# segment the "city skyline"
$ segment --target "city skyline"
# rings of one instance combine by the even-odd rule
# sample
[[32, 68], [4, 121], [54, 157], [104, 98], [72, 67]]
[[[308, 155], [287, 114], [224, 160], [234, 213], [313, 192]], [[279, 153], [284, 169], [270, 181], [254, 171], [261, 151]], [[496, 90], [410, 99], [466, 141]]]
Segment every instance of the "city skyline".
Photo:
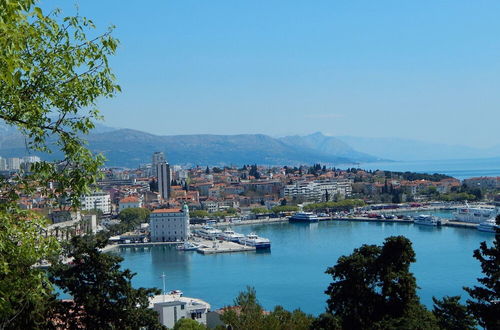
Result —
[[[113, 99], [100, 103], [107, 125], [141, 130], [161, 135], [194, 134], [231, 134], [258, 133], [280, 136], [299, 134], [304, 135], [318, 131], [334, 136], [394, 137], [489, 148], [500, 141], [500, 137], [495, 124], [500, 118], [499, 101], [494, 88], [500, 84], [500, 67], [496, 32], [500, 25], [494, 14], [500, 9], [500, 3], [486, 0], [480, 4], [465, 1], [413, 3], [402, 3], [393, 1], [345, 3], [318, 1], [313, 4], [293, 1], [235, 3], [224, 1], [206, 3], [191, 1], [150, 2], [146, 7], [114, 1], [86, 1], [78, 4], [80, 13], [92, 17], [101, 32], [110, 24], [116, 25], [115, 34], [122, 42], [112, 64], [123, 92]], [[74, 13], [74, 6], [57, 0], [53, 5], [61, 7], [66, 15]]]

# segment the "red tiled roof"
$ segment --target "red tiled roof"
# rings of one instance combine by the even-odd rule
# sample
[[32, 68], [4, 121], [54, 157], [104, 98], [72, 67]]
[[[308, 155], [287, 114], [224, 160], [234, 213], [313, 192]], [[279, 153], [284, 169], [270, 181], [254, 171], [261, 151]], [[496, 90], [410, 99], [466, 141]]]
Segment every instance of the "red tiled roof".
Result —
[[181, 209], [170, 208], [168, 209], [157, 209], [152, 211], [152, 213], [176, 213], [181, 212]]

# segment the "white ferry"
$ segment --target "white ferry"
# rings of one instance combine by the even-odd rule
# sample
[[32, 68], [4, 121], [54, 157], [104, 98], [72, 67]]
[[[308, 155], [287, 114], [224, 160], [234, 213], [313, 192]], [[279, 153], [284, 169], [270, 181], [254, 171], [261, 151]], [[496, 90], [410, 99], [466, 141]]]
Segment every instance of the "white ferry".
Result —
[[290, 223], [291, 222], [307, 222], [305, 223], [317, 222], [320, 220], [319, 219], [317, 215], [311, 212], [298, 212], [289, 218]]
[[225, 240], [228, 241], [235, 242], [239, 242], [239, 240], [245, 237], [243, 234], [237, 233], [232, 230], [233, 229], [227, 228], [228, 229], [224, 230], [220, 237]]
[[217, 238], [218, 237], [222, 234], [222, 231], [218, 229], [216, 229], [210, 226], [204, 226], [200, 229], [196, 231], [197, 234], [204, 238], [212, 240]]
[[477, 228], [479, 231], [495, 233], [500, 229], [500, 226], [497, 225], [496, 222], [495, 218], [490, 218], [492, 219], [489, 219], [484, 222], [480, 223], [477, 227]]
[[466, 201], [464, 208], [460, 208], [457, 212], [454, 213], [454, 219], [457, 221], [473, 223], [481, 223], [488, 219], [493, 218], [498, 214], [498, 209], [490, 207], [470, 207]]
[[271, 245], [271, 241], [269, 239], [260, 237], [253, 233], [250, 234], [244, 237], [239, 240], [239, 243], [248, 246], [252, 246], [256, 248], [257, 249], [270, 249]]
[[441, 219], [438, 217], [431, 215], [420, 215], [414, 218], [414, 223], [419, 225], [436, 226], [440, 226], [446, 222], [445, 220]]

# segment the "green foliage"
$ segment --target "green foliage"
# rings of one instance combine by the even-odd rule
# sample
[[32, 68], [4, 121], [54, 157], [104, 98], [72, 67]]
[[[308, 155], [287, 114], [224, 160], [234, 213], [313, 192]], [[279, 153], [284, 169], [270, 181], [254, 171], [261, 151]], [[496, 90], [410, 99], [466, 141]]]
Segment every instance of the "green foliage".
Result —
[[440, 194], [438, 198], [444, 201], [467, 201], [476, 200], [476, 196], [465, 192], [460, 192], [458, 193], [452, 193]]
[[202, 218], [207, 217], [209, 216], [209, 212], [205, 210], [192, 210], [194, 211], [190, 211], [190, 217], [193, 218]]
[[134, 227], [140, 224], [140, 223], [144, 223], [148, 219], [150, 212], [151, 211], [145, 208], [128, 208], [123, 210], [119, 213], [118, 217], [122, 222], [130, 224], [134, 226]]
[[250, 211], [254, 214], [265, 214], [269, 213], [269, 210], [267, 208], [257, 207], [255, 208], [254, 208]]
[[276, 206], [272, 208], [272, 212], [276, 214], [282, 213], [283, 212], [295, 212], [299, 210], [299, 207], [290, 205], [291, 206], [283, 205], [281, 206]]
[[424, 323], [433, 322], [433, 316], [420, 303], [416, 291], [417, 287], [415, 278], [409, 270], [410, 264], [415, 261], [415, 254], [409, 240], [402, 236], [386, 238], [383, 246], [366, 245], [354, 250], [352, 255], [339, 257], [337, 265], [327, 269], [326, 273], [330, 274], [334, 280], [329, 286], [326, 292], [329, 296], [327, 312], [341, 320], [342, 328], [357, 329], [388, 328], [400, 324]]
[[364, 201], [357, 199], [346, 199], [336, 202], [326, 202], [309, 204], [303, 207], [305, 211], [320, 211], [328, 209], [334, 211], [346, 211], [351, 210], [356, 207], [360, 207], [365, 205]]
[[408, 172], [410, 171], [402, 172], [384, 171], [384, 174], [386, 178], [391, 178], [398, 177], [404, 180], [412, 181], [419, 180], [426, 180], [436, 182], [438, 182], [444, 179], [448, 179], [453, 177], [447, 175], [435, 173], [433, 174], [422, 173]]
[[[45, 15], [40, 8], [33, 6], [36, 1], [0, 1], [0, 29], [1, 33], [0, 46], [0, 119], [9, 125], [17, 127], [26, 138], [26, 145], [29, 150], [50, 153], [59, 150], [65, 155], [58, 164], [44, 161], [32, 165], [30, 174], [18, 177], [13, 184], [7, 185], [4, 181], [0, 182], [2, 197], [10, 201], [14, 200], [19, 196], [19, 192], [29, 193], [37, 189], [44, 195], [50, 197], [70, 198], [73, 204], [78, 204], [80, 195], [88, 192], [88, 186], [96, 182], [103, 157], [93, 155], [85, 146], [82, 134], [87, 134], [94, 126], [94, 120], [101, 118], [95, 104], [100, 96], [109, 97], [120, 89], [114, 82], [114, 77], [108, 64], [108, 56], [114, 54], [118, 43], [110, 34], [111, 30], [102, 35], [89, 40], [85, 34], [95, 28], [93, 22], [81, 16], [60, 18], [58, 10]], [[49, 182], [57, 182], [55, 189], [49, 189]]]
[[120, 270], [121, 257], [100, 252], [107, 242], [107, 238], [89, 236], [72, 238], [71, 243], [67, 248], [67, 256], [73, 260], [71, 264], [58, 263], [52, 266], [49, 270], [51, 281], [57, 285], [66, 293], [73, 297], [74, 303], [64, 302], [59, 302], [58, 309], [58, 314], [67, 327], [73, 328], [81, 326], [91, 329], [137, 329], [141, 327], [147, 327], [151, 329], [159, 329], [163, 328], [159, 322], [157, 313], [153, 310], [148, 308], [150, 297], [161, 292], [157, 289], [133, 288], [131, 281], [134, 275], [130, 270]]
[[183, 318], [176, 322], [173, 328], [173, 330], [206, 330], [207, 328], [202, 324], [192, 319], [187, 318]]
[[446, 296], [441, 300], [437, 299], [433, 297], [434, 306], [433, 313], [437, 320], [439, 327], [443, 329], [454, 330], [475, 330], [477, 324], [473, 317], [464, 305], [460, 304], [460, 296], [456, 296], [450, 297]]
[[235, 330], [257, 329], [268, 330], [277, 329], [304, 330], [309, 329], [314, 319], [312, 316], [306, 314], [299, 310], [289, 312], [280, 306], [276, 306], [273, 311], [269, 313], [265, 313], [262, 307], [257, 300], [255, 288], [247, 287], [246, 292], [240, 292], [232, 307], [227, 307], [221, 317], [221, 321]]
[[49, 260], [57, 257], [59, 250], [59, 246], [54, 238], [43, 235], [43, 229], [46, 224], [45, 219], [33, 212], [11, 209], [7, 211], [0, 211], [0, 328], [22, 329], [42, 327], [47, 318], [46, 312], [47, 305], [52, 296], [52, 286], [45, 275], [45, 271], [39, 268], [33, 268], [34, 264], [42, 260]]
[[[467, 300], [467, 304], [469, 309], [476, 318], [481, 326], [490, 329], [500, 329], [500, 237], [500, 233], [497, 232], [492, 246], [488, 247], [486, 242], [481, 242], [479, 249], [475, 250], [473, 255], [481, 264], [482, 271], [485, 276], [477, 279], [481, 286], [463, 288], [468, 292], [472, 299]], [[496, 217], [496, 223], [500, 225], [500, 215]]]

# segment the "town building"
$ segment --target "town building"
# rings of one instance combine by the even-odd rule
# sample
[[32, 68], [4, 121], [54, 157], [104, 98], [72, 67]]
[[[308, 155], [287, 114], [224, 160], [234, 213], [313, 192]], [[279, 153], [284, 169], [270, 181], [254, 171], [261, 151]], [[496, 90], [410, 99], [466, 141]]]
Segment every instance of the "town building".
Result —
[[334, 179], [330, 180], [321, 180], [308, 182], [306, 181], [298, 181], [293, 184], [285, 186], [283, 190], [283, 197], [287, 198], [301, 198], [308, 201], [314, 201], [316, 202], [332, 200], [334, 196], [349, 197], [352, 192], [352, 181], [348, 179]]
[[120, 212], [125, 209], [130, 208], [138, 208], [142, 207], [142, 200], [139, 198], [135, 196], [128, 196], [119, 200], [119, 212]]
[[160, 195], [164, 200], [168, 200], [170, 198], [171, 176], [170, 167], [168, 163], [164, 161], [159, 163], [156, 166], [157, 179], [158, 187], [158, 191]]
[[187, 297], [183, 297], [181, 293], [173, 293], [171, 294], [167, 294], [157, 295], [151, 298], [149, 307], [157, 312], [160, 323], [170, 329], [172, 329], [177, 321], [184, 318], [190, 318], [206, 326], [207, 324], [207, 313], [209, 312], [211, 305], [200, 299]]
[[99, 210], [105, 215], [111, 214], [111, 200], [109, 192], [94, 192], [90, 194], [84, 195], [81, 199], [81, 210]]
[[151, 212], [150, 217], [150, 236], [152, 242], [182, 241], [188, 240], [189, 232], [189, 209], [187, 205], [184, 205], [182, 209], [158, 209]]

